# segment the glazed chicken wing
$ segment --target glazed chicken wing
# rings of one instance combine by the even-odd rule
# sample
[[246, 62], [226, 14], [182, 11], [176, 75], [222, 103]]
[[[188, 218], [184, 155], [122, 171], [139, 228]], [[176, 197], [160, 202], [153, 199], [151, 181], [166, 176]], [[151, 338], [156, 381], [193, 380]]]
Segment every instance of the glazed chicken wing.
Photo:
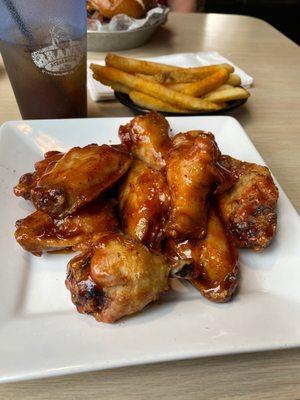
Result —
[[171, 194], [171, 209], [170, 216], [166, 231], [167, 235], [176, 239], [200, 239], [206, 234], [207, 214], [207, 201], [209, 193], [213, 190], [218, 182], [224, 185], [225, 176], [223, 168], [219, 167], [218, 160], [220, 154], [219, 150], [212, 134], [201, 131], [190, 131], [188, 132], [179, 134], [174, 137], [172, 146], [169, 152], [167, 160], [167, 179]]
[[161, 115], [153, 111], [143, 116], [136, 116], [129, 124], [119, 127], [119, 136], [122, 142], [133, 155], [134, 157], [143, 161], [149, 164], [155, 168], [159, 169], [165, 166], [165, 157], [171, 145], [171, 140], [169, 137], [169, 125], [166, 119]]
[[43, 175], [51, 170], [57, 162], [61, 159], [64, 154], [60, 152], [56, 151], [50, 151], [44, 154], [44, 159], [35, 163], [35, 172], [31, 173], [27, 173], [21, 176], [18, 184], [14, 188], [14, 192], [16, 196], [24, 197], [22, 198], [26, 199], [31, 199], [31, 190], [36, 187], [39, 180]]
[[168, 186], [164, 174], [141, 161], [135, 160], [132, 165], [124, 181], [119, 189], [119, 205], [122, 227], [124, 232], [139, 240], [148, 247], [158, 249], [163, 238], [164, 234], [165, 226], [168, 216], [170, 201], [170, 196]]
[[155, 300], [168, 289], [168, 282], [169, 268], [164, 257], [150, 252], [144, 245], [127, 236], [120, 234], [97, 235], [90, 246], [85, 248], [80, 255], [72, 259], [68, 265], [66, 284], [71, 293], [72, 300], [80, 313], [92, 314], [96, 320], [104, 322], [114, 322], [122, 317], [139, 311], [151, 302]]
[[277, 217], [276, 212], [276, 205], [278, 198], [278, 192], [268, 168], [263, 166], [238, 160], [228, 156], [222, 156], [221, 162], [223, 166], [236, 175], [237, 181], [231, 189], [218, 196], [218, 203], [222, 217], [233, 236], [236, 244], [239, 247], [253, 248], [254, 250], [259, 251], [268, 246], [275, 234]]
[[209, 209], [208, 218], [207, 234], [205, 238], [201, 240], [187, 240], [180, 242], [173, 239], [168, 239], [165, 250], [165, 254], [172, 259], [192, 259], [193, 263], [194, 271], [191, 271], [191, 265], [183, 264], [183, 268], [178, 268], [175, 274], [179, 277], [185, 277], [186, 270], [188, 273], [188, 277], [193, 286], [199, 290], [203, 296], [215, 302], [224, 302], [229, 301], [237, 286], [238, 266], [237, 268], [238, 255], [237, 251], [220, 218], [212, 205]]
[[115, 212], [116, 199], [108, 199], [104, 197], [93, 202], [83, 207], [75, 213], [62, 219], [55, 219], [48, 215], [40, 211], [36, 211], [25, 218], [17, 221], [16, 224], [17, 228], [15, 233], [15, 237], [18, 243], [26, 250], [36, 255], [40, 255], [44, 252], [51, 252], [66, 249], [70, 249], [77, 244], [87, 240], [88, 235], [116, 229], [118, 225], [118, 221]]
[[99, 146], [95, 144], [91, 144], [82, 148], [78, 147], [74, 147], [63, 156], [50, 171], [46, 173], [40, 178], [36, 187], [31, 190], [31, 197], [34, 204], [38, 210], [46, 213], [55, 218], [62, 218], [74, 212], [78, 209], [96, 198], [102, 193], [109, 188], [127, 171], [131, 163], [131, 156], [126, 152], [114, 147], [106, 145]]

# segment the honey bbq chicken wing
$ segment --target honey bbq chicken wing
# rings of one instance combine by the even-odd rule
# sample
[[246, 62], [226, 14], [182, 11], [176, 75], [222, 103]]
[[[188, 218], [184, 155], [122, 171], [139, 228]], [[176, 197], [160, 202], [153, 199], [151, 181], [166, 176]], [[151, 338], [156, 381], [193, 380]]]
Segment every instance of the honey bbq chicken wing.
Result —
[[97, 235], [94, 239], [92, 244], [87, 245], [80, 255], [69, 261], [66, 282], [66, 286], [70, 290], [72, 300], [80, 313], [92, 314], [96, 320], [111, 323], [127, 315], [135, 313], [143, 309], [146, 305], [155, 300], [167, 290], [169, 285], [168, 281], [169, 267], [164, 257], [150, 252], [144, 245], [130, 237], [120, 234], [109, 234], [105, 235]]
[[37, 209], [55, 218], [62, 218], [69, 214], [73, 213], [78, 209], [96, 198], [106, 190], [113, 186], [128, 169], [131, 163], [131, 156], [126, 152], [121, 149], [106, 145], [99, 146], [95, 144], [91, 144], [82, 148], [75, 147], [68, 151], [56, 164], [50, 171], [46, 173], [40, 178], [36, 187], [31, 190], [31, 197], [34, 204]]
[[112, 230], [118, 228], [118, 222], [115, 211], [117, 201], [113, 199], [108, 199], [104, 197], [86, 205], [72, 215], [69, 215], [62, 219], [56, 219], [40, 211], [36, 211], [25, 218], [17, 221], [16, 224], [17, 228], [15, 233], [15, 237], [18, 243], [26, 250], [36, 255], [40, 255], [44, 252], [49, 252], [67, 249], [71, 249], [74, 245], [86, 241], [88, 236], [100, 232]]
[[36, 187], [39, 180], [43, 175], [51, 170], [57, 162], [61, 159], [64, 154], [60, 152], [56, 151], [50, 151], [44, 154], [44, 159], [35, 163], [35, 172], [31, 173], [27, 173], [21, 176], [18, 184], [14, 188], [14, 192], [16, 196], [21, 197], [27, 200], [31, 198], [31, 190]]
[[278, 190], [267, 167], [251, 163], [240, 161], [228, 156], [222, 156], [221, 162], [224, 167], [236, 175], [237, 181], [231, 189], [218, 196], [218, 205], [223, 219], [234, 238], [236, 245], [239, 247], [253, 248], [254, 250], [259, 251], [268, 246], [275, 234], [277, 217], [276, 212], [276, 205], [278, 198]]
[[170, 129], [169, 124], [163, 116], [153, 111], [143, 116], [138, 116], [131, 120], [131, 122], [119, 128], [119, 136], [122, 142], [133, 155], [136, 158], [148, 163], [155, 168], [159, 169], [165, 166], [165, 157], [171, 145], [171, 140], [169, 137], [169, 131]]
[[[173, 239], [168, 239], [164, 253], [171, 259], [189, 259], [193, 260], [193, 264], [183, 264], [183, 268], [177, 268], [174, 275], [185, 278], [186, 271], [189, 279], [193, 286], [199, 290], [203, 296], [214, 302], [224, 302], [229, 300], [237, 287], [238, 279], [238, 254], [231, 237], [226, 230], [221, 219], [214, 208], [210, 206], [208, 214], [207, 236], [201, 240], [186, 240], [181, 242]], [[193, 265], [193, 270], [190, 269]]]
[[212, 134], [201, 131], [190, 131], [188, 132], [179, 134], [174, 137], [172, 146], [168, 154], [166, 170], [171, 196], [171, 209], [170, 216], [166, 231], [167, 236], [177, 239], [201, 239], [206, 233], [208, 195], [215, 189], [217, 182], [226, 187], [224, 169], [217, 163], [220, 156], [219, 150]]
[[119, 205], [122, 228], [125, 233], [139, 240], [148, 247], [158, 249], [164, 236], [165, 225], [167, 221], [170, 203], [170, 195], [165, 175], [160, 171], [153, 168], [149, 165], [139, 160], [134, 160], [130, 169], [119, 189]]

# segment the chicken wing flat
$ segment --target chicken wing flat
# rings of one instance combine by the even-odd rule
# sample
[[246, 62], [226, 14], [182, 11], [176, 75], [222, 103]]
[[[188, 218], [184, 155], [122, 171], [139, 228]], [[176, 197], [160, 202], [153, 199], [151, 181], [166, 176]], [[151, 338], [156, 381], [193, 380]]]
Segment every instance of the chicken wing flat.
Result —
[[44, 154], [44, 159], [35, 163], [35, 172], [31, 173], [27, 173], [21, 176], [18, 184], [14, 188], [14, 192], [16, 196], [24, 197], [22, 198], [26, 199], [31, 199], [31, 190], [36, 187], [39, 180], [43, 175], [51, 170], [57, 162], [61, 159], [64, 154], [60, 152], [56, 151], [50, 151]]
[[169, 284], [168, 280], [169, 268], [164, 257], [152, 253], [143, 245], [128, 236], [120, 234], [100, 234], [95, 237], [91, 246], [85, 248], [80, 255], [69, 261], [66, 282], [66, 286], [70, 290], [72, 300], [80, 313], [92, 314], [96, 320], [111, 323], [125, 316], [139, 311], [151, 302], [155, 300], [168, 289]]
[[141, 242], [151, 248], [158, 249], [163, 238], [165, 227], [168, 217], [170, 202], [170, 195], [165, 175], [160, 171], [153, 168], [149, 165], [139, 160], [134, 160], [130, 169], [124, 181], [119, 189], [119, 207], [123, 231]]
[[218, 196], [218, 203], [221, 215], [233, 237], [237, 246], [244, 248], [252, 248], [257, 251], [259, 251], [268, 246], [275, 234], [277, 217], [276, 212], [276, 205], [278, 198], [278, 192], [268, 168], [257, 164], [240, 161], [228, 156], [222, 156], [221, 162], [223, 166], [236, 175], [237, 180], [234, 186], [229, 190]]
[[62, 218], [69, 214], [73, 213], [79, 208], [98, 197], [103, 192], [111, 187], [128, 169], [131, 163], [131, 156], [126, 152], [108, 145], [99, 146], [95, 144], [91, 144], [82, 148], [78, 147], [74, 147], [63, 156], [50, 171], [46, 173], [40, 178], [36, 187], [31, 190], [31, 197], [34, 204], [37, 209], [55, 218]]
[[40, 255], [44, 252], [50, 252], [67, 249], [70, 249], [77, 244], [86, 241], [88, 236], [99, 232], [108, 231], [112, 231], [118, 227], [118, 222], [115, 211], [116, 200], [103, 198], [95, 201], [83, 207], [75, 213], [62, 219], [55, 219], [48, 215], [40, 211], [36, 211], [25, 218], [17, 221], [16, 224], [17, 228], [15, 233], [15, 237], [18, 243], [26, 250], [36, 255]]
[[183, 270], [178, 269], [176, 275], [179, 277], [185, 277], [185, 272], [188, 271], [188, 277], [193, 274], [193, 278], [189, 279], [193, 286], [199, 290], [203, 296], [212, 301], [217, 302], [225, 302], [229, 300], [236, 289], [238, 281], [238, 254], [232, 239], [226, 230], [221, 219], [212, 205], [209, 209], [208, 218], [207, 234], [205, 238], [201, 240], [187, 240], [180, 242], [173, 239], [168, 239], [165, 250], [165, 254], [169, 257], [175, 259], [193, 259], [194, 270], [191, 274], [191, 265], [183, 264]]
[[201, 131], [190, 131], [188, 132], [179, 134], [174, 137], [172, 146], [168, 154], [166, 170], [167, 170], [167, 180], [169, 185], [171, 196], [171, 210], [166, 232], [167, 236], [179, 239], [200, 239], [206, 234], [207, 216], [207, 201], [209, 193], [215, 189], [216, 183], [220, 182], [224, 186], [225, 176], [223, 168], [219, 167], [218, 160], [220, 154], [219, 150], [212, 134]]
[[161, 115], [153, 111], [143, 116], [138, 116], [131, 120], [131, 122], [119, 128], [119, 136], [121, 141], [133, 155], [136, 158], [148, 163], [155, 168], [159, 169], [165, 166], [165, 157], [171, 145], [171, 140], [169, 137], [170, 126], [166, 119]]

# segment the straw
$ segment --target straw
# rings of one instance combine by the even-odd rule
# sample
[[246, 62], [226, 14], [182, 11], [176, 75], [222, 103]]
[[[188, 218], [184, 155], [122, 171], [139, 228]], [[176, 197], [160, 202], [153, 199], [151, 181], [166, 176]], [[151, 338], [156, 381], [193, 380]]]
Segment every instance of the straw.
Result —
[[23, 35], [31, 45], [32, 41], [33, 43], [33, 36], [29, 29], [26, 26], [26, 25], [18, 11], [12, 0], [2, 0], [7, 8], [16, 24]]

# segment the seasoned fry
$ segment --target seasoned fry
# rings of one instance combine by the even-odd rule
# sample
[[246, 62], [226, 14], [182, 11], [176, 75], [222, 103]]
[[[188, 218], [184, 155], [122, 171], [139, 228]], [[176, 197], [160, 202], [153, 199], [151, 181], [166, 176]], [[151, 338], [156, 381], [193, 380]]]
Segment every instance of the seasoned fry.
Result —
[[137, 73], [136, 76], [137, 76], [144, 79], [154, 82], [164, 84], [164, 75], [162, 74], [158, 74], [152, 75], [141, 73]]
[[[225, 90], [231, 89], [235, 88], [233, 86], [226, 83], [227, 84], [224, 84], [220, 86], [216, 89], [206, 94], [206, 96], [214, 94]], [[226, 104], [227, 103], [218, 103], [219, 105], [223, 104], [225, 108]], [[204, 95], [203, 97], [205, 97]]]
[[203, 79], [212, 74], [222, 69], [226, 69], [230, 74], [234, 70], [232, 66], [228, 64], [218, 64], [220, 65], [215, 65], [203, 67], [189, 68], [184, 68], [171, 71], [165, 71], [158, 74], [154, 76], [155, 80], [158, 82], [166, 84], [185, 83], [194, 82], [195, 80], [199, 80]]
[[177, 107], [141, 92], [135, 91], [130, 91], [129, 95], [132, 101], [139, 106], [148, 109], [162, 112], [181, 113], [185, 114], [192, 113], [192, 110], [182, 109], [178, 107]]
[[217, 71], [211, 75], [210, 75], [203, 79], [195, 82], [189, 83], [173, 84], [168, 87], [174, 90], [185, 94], [197, 97], [198, 96], [202, 96], [205, 94], [214, 90], [227, 81], [229, 76], [229, 71], [223, 68]]
[[[198, 112], [173, 106], [172, 104], [164, 102], [158, 99], [140, 92], [134, 91], [130, 91], [129, 95], [132, 101], [137, 105], [143, 108], [156, 111], [163, 112], [172, 113], [193, 114]], [[227, 104], [225, 103], [218, 103], [221, 109], [226, 108]]]
[[220, 106], [209, 101], [183, 94], [165, 87], [160, 84], [149, 81], [114, 68], [91, 64], [90, 68], [92, 69], [95, 75], [95, 79], [105, 78], [113, 82], [116, 82], [129, 87], [130, 89], [144, 93], [181, 108], [189, 109], [199, 111], [203, 111], [218, 110], [222, 108]]
[[125, 57], [110, 53], [108, 53], [105, 60], [107, 66], [116, 68], [126, 72], [133, 73], [140, 73], [153, 75], [159, 73], [163, 71], [172, 71], [178, 69], [179, 67], [172, 66], [164, 64], [135, 59]]
[[227, 69], [231, 73], [235, 70], [231, 65], [227, 64], [222, 64], [200, 67], [188, 68], [184, 68], [165, 64], [130, 58], [125, 57], [117, 55], [112, 53], [108, 53], [105, 59], [106, 65], [107, 66], [119, 69], [126, 72], [133, 73], [139, 73], [143, 74], [154, 75], [167, 72], [171, 72], [176, 71], [174, 75], [167, 76], [162, 79], [161, 77], [157, 76], [155, 77], [155, 81], [160, 82], [166, 82], [167, 78], [172, 82], [187, 82], [189, 81], [176, 80], [182, 76], [181, 71], [186, 77], [185, 72], [189, 78], [193, 80], [196, 78], [198, 79], [203, 78], [217, 71], [218, 69], [223, 68]]
[[111, 84], [109, 86], [115, 91], [123, 93], [128, 94], [130, 93], [130, 89], [126, 86], [118, 83], [111, 82]]
[[[114, 82], [112, 82], [106, 79], [102, 78], [101, 79], [97, 79], [104, 85], [109, 86], [115, 91], [121, 92], [122, 93], [129, 94], [130, 90], [127, 86]], [[93, 77], [96, 79], [96, 78], [94, 75]]]
[[232, 87], [234, 86], [227, 84], [227, 81], [226, 84], [224, 84], [219, 87], [213, 91], [210, 92], [210, 94], [220, 91], [224, 91], [223, 90], [234, 88]]
[[[181, 90], [180, 88], [184, 89], [187, 85], [203, 80], [205, 77], [201, 78], [195, 77], [188, 82], [176, 83], [166, 83], [164, 82], [165, 78], [165, 74], [162, 74], [150, 75], [138, 73], [136, 75], [144, 79], [163, 84], [173, 89], [178, 88], [178, 91]], [[241, 84], [241, 80], [239, 76], [235, 74], [230, 74], [228, 80], [224, 83], [229, 87], [225, 87], [228, 89], [230, 87], [236, 86], [240, 86]], [[213, 73], [210, 73], [206, 76], [211, 76], [212, 74]], [[221, 85], [224, 86], [226, 85]]]
[[241, 86], [241, 81], [240, 77], [236, 74], [231, 74], [227, 82], [225, 83], [233, 86]]
[[233, 87], [235, 88], [231, 88], [220, 91], [216, 91], [215, 93], [208, 93], [204, 98], [217, 103], [221, 102], [225, 102], [235, 100], [248, 98], [250, 94], [249, 93], [246, 89], [239, 87]]

